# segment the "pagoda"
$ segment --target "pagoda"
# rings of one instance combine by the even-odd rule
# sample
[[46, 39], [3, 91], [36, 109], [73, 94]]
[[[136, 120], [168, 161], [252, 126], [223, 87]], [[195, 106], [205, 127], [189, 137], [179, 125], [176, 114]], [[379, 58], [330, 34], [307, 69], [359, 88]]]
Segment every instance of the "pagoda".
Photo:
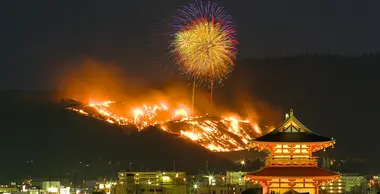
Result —
[[290, 114], [286, 114], [286, 119], [282, 124], [271, 132], [255, 139], [251, 142], [250, 147], [260, 151], [264, 150], [269, 152], [265, 162], [265, 167], [257, 171], [245, 174], [245, 179], [261, 185], [263, 189], [263, 194], [305, 193], [314, 194], [318, 194], [318, 186], [340, 178], [340, 174], [318, 167], [317, 157], [312, 156], [313, 152], [328, 148], [326, 147], [334, 146], [335, 140], [332, 138], [325, 137], [315, 133], [302, 124], [293, 114], [293, 110], [290, 110]]

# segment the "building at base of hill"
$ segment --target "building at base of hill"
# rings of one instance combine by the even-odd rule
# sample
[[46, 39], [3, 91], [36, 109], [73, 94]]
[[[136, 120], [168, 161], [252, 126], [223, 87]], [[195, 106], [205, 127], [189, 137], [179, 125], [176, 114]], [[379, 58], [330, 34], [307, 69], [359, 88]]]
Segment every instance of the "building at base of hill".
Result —
[[252, 184], [252, 182], [245, 182], [244, 178], [245, 172], [226, 171], [226, 174], [210, 174], [191, 176], [188, 178], [189, 182], [188, 191], [187, 193], [202, 194], [241, 194], [248, 189], [255, 190], [261, 190], [260, 185], [256, 184]]
[[118, 172], [118, 182], [115, 187], [115, 188], [111, 190], [111, 193], [118, 194], [129, 194], [142, 193], [140, 194], [151, 193], [160, 194], [162, 193], [169, 194], [186, 193], [187, 187], [186, 173], [182, 172], [164, 172], [159, 171], [155, 172]]
[[320, 194], [337, 194], [341, 193], [352, 194], [363, 194], [368, 193], [368, 182], [365, 176], [360, 175], [356, 174], [343, 174], [340, 179], [332, 181], [327, 184], [321, 185], [319, 189], [320, 189]]
[[325, 137], [315, 133], [302, 124], [293, 114], [291, 109], [290, 114], [286, 114], [284, 122], [278, 127], [269, 133], [253, 140], [251, 147], [260, 151], [265, 150], [271, 153], [266, 157], [265, 167], [257, 171], [248, 173], [245, 176], [246, 180], [258, 183], [263, 187], [263, 194], [276, 194], [299, 193], [318, 194], [318, 190], [319, 186], [340, 178], [340, 174], [318, 167], [317, 158], [312, 156], [313, 152], [321, 150], [334, 145], [336, 140]]
[[244, 176], [247, 172], [240, 172], [228, 171], [224, 174], [205, 174], [191, 175], [187, 176], [184, 172], [163, 172], [160, 171], [156, 172], [119, 172], [117, 184], [111, 189], [111, 194], [154, 194], [183, 194], [187, 193], [196, 194], [242, 194], [246, 189], [257, 190], [261, 194], [261, 189], [260, 185], [245, 181]]

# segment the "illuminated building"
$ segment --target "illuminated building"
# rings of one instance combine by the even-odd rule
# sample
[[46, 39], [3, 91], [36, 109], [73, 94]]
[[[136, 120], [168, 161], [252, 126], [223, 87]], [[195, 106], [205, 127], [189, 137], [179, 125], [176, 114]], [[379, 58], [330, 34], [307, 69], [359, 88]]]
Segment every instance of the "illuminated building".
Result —
[[380, 191], [380, 175], [373, 175], [375, 176], [371, 176], [369, 179], [368, 185], [370, 190], [370, 193], [379, 193]]
[[[364, 176], [349, 174], [343, 174], [341, 178], [342, 182], [342, 188], [343, 188], [345, 193], [365, 193], [362, 191], [365, 191], [367, 187], [368, 189], [366, 177]], [[340, 188], [339, 181], [338, 183], [338, 189]]]
[[190, 176], [189, 178], [188, 193], [205, 194], [213, 193], [220, 194], [239, 194], [243, 193], [247, 189], [256, 189], [256, 190], [260, 188], [260, 186], [255, 184], [249, 183], [244, 182], [244, 176], [246, 172], [227, 171], [226, 174], [202, 175], [202, 174], [194, 176]]
[[227, 171], [226, 176], [226, 182], [227, 184], [236, 185], [245, 185], [244, 174], [245, 176], [246, 172], [239, 172]]
[[8, 194], [13, 193], [14, 193], [18, 191], [18, 188], [8, 185], [0, 185], [0, 193], [5, 194], [10, 193]]
[[355, 194], [366, 193], [366, 189], [368, 188], [367, 182], [365, 176], [356, 175], [352, 174], [343, 174], [340, 179], [332, 181], [327, 184], [324, 184], [320, 186], [320, 193], [328, 193], [326, 194], [333, 193], [351, 193]]
[[59, 193], [59, 190], [61, 186], [60, 183], [60, 181], [43, 181], [42, 184], [42, 190], [46, 192], [47, 193]]
[[269, 152], [265, 163], [265, 167], [257, 171], [248, 173], [244, 177], [248, 180], [259, 183], [263, 189], [263, 194], [276, 193], [280, 194], [287, 193], [301, 193], [318, 194], [318, 186], [340, 178], [340, 174], [318, 167], [317, 158], [312, 156], [313, 152], [335, 145], [335, 141], [331, 138], [324, 137], [313, 132], [305, 126], [293, 115], [293, 111], [291, 109], [290, 114], [286, 114], [286, 119], [281, 125], [269, 133], [253, 140], [251, 146], [260, 151], [265, 150]]
[[41, 179], [34, 179], [33, 182], [30, 178], [30, 180], [23, 181], [23, 182], [20, 189], [21, 193], [34, 194], [70, 194], [70, 187], [66, 186], [62, 186], [61, 181], [45, 181]]
[[112, 185], [113, 186], [117, 184], [114, 182], [96, 182], [95, 186], [95, 190], [96, 192], [100, 192], [108, 194], [112, 193], [111, 192]]
[[164, 172], [159, 171], [155, 172], [118, 172], [118, 181], [114, 191], [116, 194], [149, 193], [186, 193], [186, 189], [187, 181], [185, 172]]
[[319, 188], [319, 193], [322, 194], [332, 194], [345, 193], [344, 190], [344, 182], [340, 179], [332, 181], [329, 181], [331, 182], [325, 184], [321, 184]]
[[42, 181], [42, 187], [41, 191], [42, 193], [63, 194], [70, 194], [70, 187], [66, 187], [61, 184], [61, 181]]
[[198, 186], [195, 184], [190, 187], [189, 193], [198, 194], [219, 193], [217, 194], [240, 194], [246, 189], [242, 186], [234, 185], [224, 185], [208, 186]]

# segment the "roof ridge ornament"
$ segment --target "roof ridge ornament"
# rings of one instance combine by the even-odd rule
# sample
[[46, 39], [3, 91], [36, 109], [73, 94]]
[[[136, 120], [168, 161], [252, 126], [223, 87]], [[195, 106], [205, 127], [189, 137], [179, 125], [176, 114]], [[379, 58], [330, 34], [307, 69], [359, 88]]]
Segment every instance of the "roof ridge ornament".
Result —
[[285, 115], [285, 119], [287, 119], [291, 117], [293, 117], [293, 109], [290, 109], [290, 114], [286, 113]]

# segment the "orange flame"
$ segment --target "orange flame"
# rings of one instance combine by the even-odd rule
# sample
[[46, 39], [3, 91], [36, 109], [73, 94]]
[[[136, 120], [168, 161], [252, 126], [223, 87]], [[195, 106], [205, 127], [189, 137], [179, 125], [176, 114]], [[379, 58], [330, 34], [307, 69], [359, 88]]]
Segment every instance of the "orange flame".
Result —
[[[172, 109], [163, 102], [159, 104], [152, 105], [144, 104], [142, 106], [133, 108], [130, 115], [123, 116], [116, 113], [113, 108], [115, 101], [106, 100], [102, 101], [91, 99], [86, 106], [96, 111], [96, 114], [92, 114], [84, 109], [69, 107], [68, 109], [79, 113], [83, 115], [93, 117], [115, 125], [123, 126], [133, 124], [140, 130], [141, 130], [150, 125], [161, 125], [160, 128], [163, 131], [180, 135], [182, 137], [197, 143], [211, 151], [220, 152], [234, 151], [239, 150], [246, 149], [253, 137], [262, 134], [261, 130], [258, 124], [254, 123], [249, 120], [243, 120], [236, 116], [231, 116], [216, 118], [208, 116], [189, 116], [189, 109], [184, 105], [180, 105], [177, 107]], [[172, 124], [172, 125], [181, 124], [181, 130], [176, 131], [174, 126], [164, 124], [168, 122]], [[228, 131], [228, 133], [224, 132], [223, 130]]]
[[184, 109], [179, 109], [175, 110], [175, 112], [173, 118], [179, 118], [177, 117], [187, 118], [188, 116], [188, 112]]

